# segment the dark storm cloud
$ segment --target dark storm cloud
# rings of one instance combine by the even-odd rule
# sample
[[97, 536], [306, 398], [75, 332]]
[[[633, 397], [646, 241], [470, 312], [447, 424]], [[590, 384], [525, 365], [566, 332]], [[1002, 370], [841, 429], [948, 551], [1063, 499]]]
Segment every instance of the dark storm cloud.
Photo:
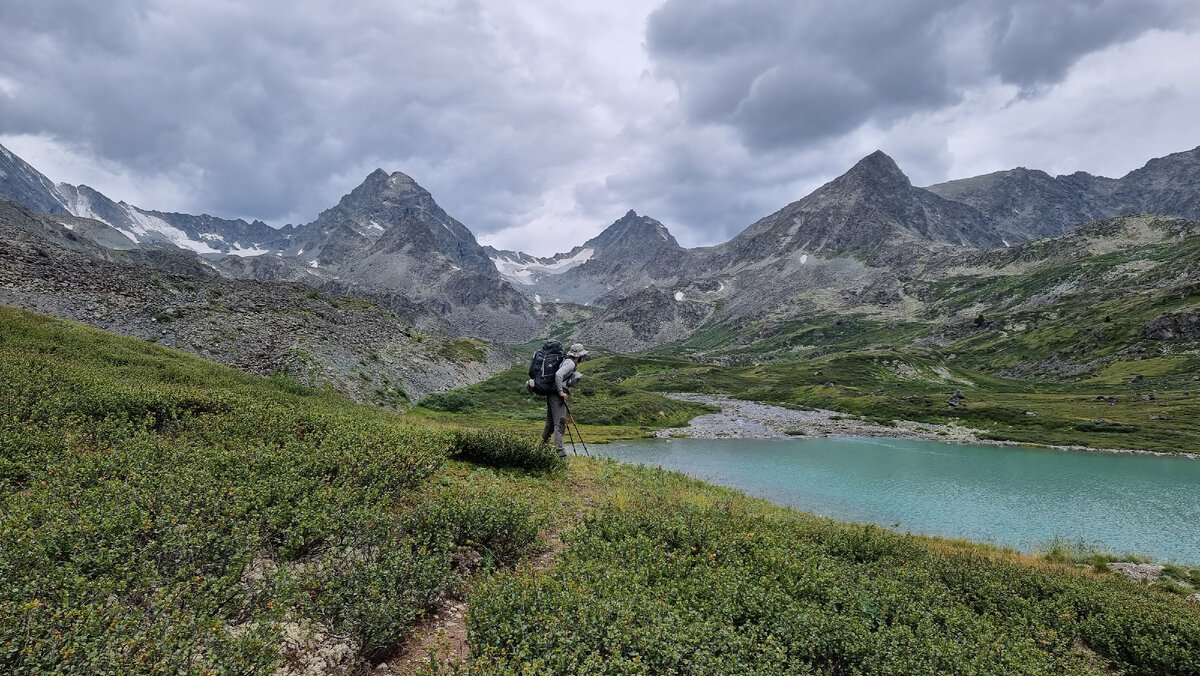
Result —
[[874, 0], [815, 1], [769, 0], [751, 5], [737, 0], [669, 0], [648, 19], [647, 46], [660, 74], [677, 84], [687, 113], [696, 122], [731, 124], [750, 147], [763, 149], [800, 145], [843, 134], [869, 121], [885, 124], [915, 112], [939, 108], [960, 100], [965, 89], [995, 78], [1028, 90], [1057, 82], [1081, 56], [1157, 27], [1169, 27], [1185, 5], [1177, 0], [912, 0], [882, 3]]
[[47, 134], [146, 176], [173, 173], [194, 177], [189, 207], [214, 213], [277, 219], [293, 213], [306, 220], [360, 182], [375, 166], [406, 171], [435, 192], [440, 200], [462, 204], [457, 216], [484, 230], [506, 224], [514, 201], [535, 202], [542, 188], [535, 180], [529, 144], [538, 141], [537, 161], [553, 164], [569, 154], [582, 154], [590, 139], [572, 134], [573, 109], [555, 97], [558, 87], [539, 82], [516, 62], [477, 2], [435, 3], [434, 7], [384, 1], [345, 3], [305, 2], [195, 3], [131, 0], [103, 3], [40, 0], [34, 3], [7, 2], [0, 32], [0, 74], [17, 83], [20, 95], [0, 98], [0, 134]]

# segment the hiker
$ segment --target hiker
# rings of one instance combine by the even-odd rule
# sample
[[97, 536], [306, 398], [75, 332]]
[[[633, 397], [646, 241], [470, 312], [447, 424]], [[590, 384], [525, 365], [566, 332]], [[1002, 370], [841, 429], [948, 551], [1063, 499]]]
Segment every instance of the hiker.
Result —
[[564, 447], [563, 438], [566, 428], [567, 404], [570, 388], [580, 381], [584, 375], [576, 371], [577, 364], [582, 362], [588, 353], [582, 344], [576, 343], [563, 355], [560, 341], [550, 340], [535, 354], [530, 366], [530, 379], [527, 383], [527, 389], [538, 394], [545, 394], [547, 403], [547, 420], [543, 432], [542, 443], [548, 443], [552, 433], [558, 456], [565, 458], [567, 454]]

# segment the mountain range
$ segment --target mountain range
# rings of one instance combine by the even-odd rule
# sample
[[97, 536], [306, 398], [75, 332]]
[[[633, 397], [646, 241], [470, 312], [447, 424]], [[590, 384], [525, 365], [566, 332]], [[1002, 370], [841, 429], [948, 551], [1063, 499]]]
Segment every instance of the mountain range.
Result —
[[1200, 219], [1200, 148], [1155, 159], [1118, 180], [1079, 173], [1054, 177], [1040, 171], [1021, 168], [916, 188], [891, 158], [877, 150], [819, 189], [752, 224], [722, 245], [689, 249], [682, 247], [661, 222], [631, 210], [595, 237], [550, 258], [481, 246], [468, 227], [445, 212], [428, 192], [405, 173], [378, 171], [310, 223], [274, 229], [264, 223], [148, 210], [111, 199], [87, 186], [56, 184], [8, 150], [0, 147], [0, 196], [47, 216], [64, 231], [45, 235], [79, 248], [86, 241], [93, 256], [155, 266], [183, 274], [306, 284], [329, 293], [357, 295], [382, 304], [420, 327], [513, 344], [551, 333], [620, 350], [637, 350], [685, 339], [706, 325], [742, 326], [830, 312], [857, 312], [903, 320], [919, 310], [923, 302], [909, 292], [905, 281], [955, 261], [961, 251], [1000, 249], [1066, 233], [1096, 219], [1147, 213]]

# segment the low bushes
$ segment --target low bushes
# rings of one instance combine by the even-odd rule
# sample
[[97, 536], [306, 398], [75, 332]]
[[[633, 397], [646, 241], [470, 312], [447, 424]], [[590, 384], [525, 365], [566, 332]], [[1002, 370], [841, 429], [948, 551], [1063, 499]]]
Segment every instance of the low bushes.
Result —
[[325, 550], [296, 575], [308, 598], [307, 613], [320, 619], [335, 631], [351, 638], [358, 647], [360, 655], [369, 660], [390, 648], [407, 633], [411, 624], [439, 600], [454, 578], [446, 541], [407, 537], [381, 528], [378, 539], [353, 538]]
[[482, 556], [485, 567], [497, 565], [511, 565], [534, 547], [538, 540], [538, 526], [529, 503], [499, 488], [486, 486], [473, 489], [461, 486], [439, 489], [427, 497], [416, 507], [405, 515], [402, 522], [405, 530], [439, 542], [449, 542], [459, 548], [476, 551]]
[[565, 467], [565, 461], [557, 456], [555, 449], [549, 445], [539, 443], [536, 438], [519, 436], [507, 432], [488, 430], [464, 430], [455, 433], [452, 454], [454, 458], [493, 466], [522, 468], [531, 470], [550, 471], [559, 470]]
[[392, 645], [453, 580], [451, 535], [405, 534], [396, 524], [396, 504], [444, 464], [453, 440], [449, 434], [410, 427], [398, 418], [268, 379], [253, 378], [161, 347], [0, 308], [0, 673], [270, 673], [278, 661], [282, 624], [314, 620], [351, 638], [364, 657]]
[[418, 405], [429, 410], [453, 413], [459, 413], [471, 411], [479, 407], [479, 403], [470, 395], [461, 391], [452, 391], [448, 392], [431, 394], [421, 399]]
[[915, 539], [877, 528], [840, 524], [782, 510], [751, 509], [745, 500], [702, 501], [681, 491], [664, 491], [639, 498], [622, 497], [584, 520], [551, 571], [522, 570], [516, 575], [493, 577], [476, 591], [469, 620], [473, 666], [495, 674], [595, 673], [706, 674], [754, 673], [771, 674], [846, 673], [1105, 674], [1077, 647], [1084, 644], [1128, 674], [1200, 674], [1200, 616], [1186, 605], [1124, 581], [1042, 570], [967, 554], [937, 554]]

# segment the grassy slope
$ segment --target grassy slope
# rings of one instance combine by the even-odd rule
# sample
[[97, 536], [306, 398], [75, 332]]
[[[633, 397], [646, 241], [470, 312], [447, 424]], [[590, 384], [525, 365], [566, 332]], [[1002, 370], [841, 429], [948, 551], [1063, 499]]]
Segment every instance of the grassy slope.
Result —
[[[475, 550], [490, 573], [471, 595], [470, 627], [475, 673], [916, 673], [1101, 673], [1109, 666], [1135, 673], [1200, 673], [1200, 613], [1170, 590], [978, 545], [902, 535], [812, 517], [662, 471], [575, 458], [568, 471], [533, 472], [445, 459], [465, 446], [461, 437], [280, 381], [254, 378], [165, 348], [26, 313], [0, 309], [0, 669], [6, 673], [271, 673], [283, 658], [298, 660], [304, 650], [277, 651], [285, 627], [312, 641], [348, 640], [360, 656], [384, 658], [423, 612], [473, 572], [455, 566], [458, 551]], [[507, 567], [535, 550], [538, 531], [559, 531], [568, 545], [550, 568]], [[591, 366], [646, 378], [662, 366], [622, 361]]]
[[[298, 386], [293, 380], [257, 378], [157, 345], [23, 312], [0, 308], [0, 673], [269, 673], [280, 659], [279, 646], [284, 628], [308, 642], [334, 632], [364, 656], [385, 653], [418, 617], [456, 582], [455, 551], [468, 544], [492, 552], [495, 563], [514, 559], [531, 548], [538, 529], [527, 501], [508, 494], [429, 490], [428, 482], [469, 437], [416, 426], [398, 416]], [[530, 458], [554, 461], [550, 453], [526, 443]], [[407, 499], [410, 509], [398, 520], [397, 504]]]

